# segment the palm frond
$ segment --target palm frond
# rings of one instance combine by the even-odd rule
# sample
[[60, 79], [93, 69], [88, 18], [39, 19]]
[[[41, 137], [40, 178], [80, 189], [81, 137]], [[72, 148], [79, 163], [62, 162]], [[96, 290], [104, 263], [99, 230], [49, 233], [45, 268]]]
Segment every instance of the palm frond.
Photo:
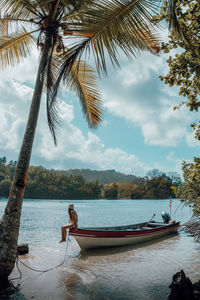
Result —
[[54, 139], [54, 143], [56, 144], [56, 133], [57, 129], [60, 125], [59, 116], [57, 110], [57, 99], [58, 89], [60, 85], [61, 80], [72, 90], [76, 92], [81, 104], [83, 113], [90, 127], [96, 127], [101, 120], [102, 116], [102, 103], [99, 92], [97, 86], [97, 80], [93, 70], [87, 65], [78, 59], [78, 57], [74, 52], [67, 49], [66, 53], [59, 55], [54, 52], [49, 60], [48, 66], [46, 70], [46, 74], [47, 82], [46, 86], [47, 90], [47, 113], [48, 123], [49, 127]]
[[[159, 50], [159, 42], [151, 22], [152, 14], [157, 7], [156, 4], [161, 0], [42, 0], [0, 0], [0, 10], [2, 10], [2, 20], [0, 17], [0, 67], [5, 67], [20, 61], [29, 54], [31, 45], [34, 40], [32, 34], [39, 30], [38, 45], [42, 52], [46, 44], [48, 55], [48, 60], [42, 78], [44, 78], [47, 97], [47, 114], [48, 124], [56, 145], [56, 132], [57, 128], [60, 124], [57, 108], [57, 96], [61, 81], [69, 85], [70, 89], [76, 92], [80, 101], [82, 107], [83, 113], [87, 120], [90, 127], [96, 127], [101, 120], [103, 107], [97, 84], [97, 80], [94, 71], [87, 65], [83, 63], [81, 59], [84, 53], [87, 55], [91, 50], [94, 54], [98, 73], [106, 72], [106, 57], [109, 57], [114, 66], [119, 65], [118, 58], [118, 50], [119, 48], [130, 58], [132, 54], [136, 54], [138, 51], [145, 50], [153, 52], [155, 55]], [[22, 22], [25, 21], [33, 23], [39, 28], [32, 32], [27, 32], [24, 28], [20, 31], [17, 29], [14, 34], [10, 34], [14, 30], [9, 30], [8, 25], [18, 21]], [[64, 49], [63, 45], [64, 41], [63, 37], [70, 38], [71, 46], [68, 42], [68, 49]], [[63, 36], [60, 34], [62, 29]], [[63, 50], [62, 54], [59, 53]]]
[[43, 7], [43, 5], [53, 3], [54, 1], [54, 3], [58, 1], [55, 0], [40, 0], [40, 3]]
[[57, 130], [60, 124], [59, 116], [57, 110], [57, 96], [60, 84], [66, 74], [69, 74], [71, 71], [74, 63], [79, 56], [81, 52], [81, 47], [73, 49], [68, 50], [59, 56], [56, 52], [56, 43], [52, 46], [52, 50], [48, 60], [48, 64], [45, 71], [46, 84], [47, 94], [47, 114], [48, 124], [49, 128], [54, 140], [54, 144], [57, 145], [56, 134]]
[[77, 95], [81, 104], [83, 113], [90, 127], [97, 127], [99, 123], [102, 119], [103, 109], [103, 105], [97, 84], [97, 79], [94, 70], [83, 62], [84, 61], [80, 61], [74, 63], [70, 73], [64, 78], [65, 82], [70, 89], [76, 92]]
[[169, 30], [173, 33], [174, 33], [180, 37], [182, 37], [183, 36], [182, 31], [180, 25], [178, 21], [176, 9], [176, 6], [177, 0], [168, 0], [168, 5], [167, 9], [168, 17], [168, 24]]
[[117, 50], [119, 46], [126, 54], [135, 54], [139, 51], [144, 50], [150, 51], [156, 53], [159, 46], [159, 41], [155, 34], [154, 28], [151, 22], [152, 14], [156, 8], [156, 3], [159, 1], [141, 0], [114, 0], [110, 1], [102, 0], [94, 2], [92, 7], [86, 11], [83, 10], [78, 14], [81, 21], [77, 22], [72, 19], [67, 25], [68, 30], [66, 31], [66, 35], [68, 35], [70, 31], [74, 37], [84, 36], [88, 37], [90, 44], [90, 48], [93, 49], [95, 56], [97, 69], [100, 74], [102, 71], [106, 72], [106, 64], [105, 60], [106, 52], [114, 65], [118, 65]]
[[23, 23], [28, 24], [33, 24], [37, 26], [38, 28], [39, 23], [33, 20], [17, 18], [8, 17], [4, 16], [4, 18], [0, 18], [0, 37], [7, 37], [11, 34], [9, 33], [15, 32], [15, 33], [19, 31], [20, 33], [20, 28], [24, 28], [22, 26]]
[[4, 68], [10, 65], [14, 65], [14, 64], [22, 61], [26, 56], [30, 54], [30, 50], [32, 45], [34, 44], [35, 40], [32, 34], [37, 31], [37, 30], [30, 33], [28, 32], [24, 29], [22, 32], [13, 34], [9, 36], [1, 37], [0, 38], [0, 68]]
[[45, 77], [46, 95], [47, 93], [46, 101], [47, 119], [49, 128], [54, 140], [54, 144], [57, 145], [57, 142], [56, 135], [58, 127], [60, 127], [61, 123], [59, 117], [59, 115], [57, 109], [57, 97], [52, 97], [53, 92], [55, 83], [59, 75], [60, 65], [60, 59], [58, 55], [54, 50], [56, 46], [57, 41], [54, 41], [53, 45], [52, 43], [51, 51], [49, 55], [48, 62], [45, 72]]
[[4, 17], [4, 15], [8, 16], [12, 15], [16, 15], [15, 16], [19, 14], [23, 9], [23, 1], [18, 0], [20, 1], [8, 0], [9, 1], [4, 0], [0, 0], [0, 10], [3, 17]]
[[[134, 49], [140, 48], [138, 49], [140, 50], [147, 50], [153, 53], [154, 54], [158, 54], [160, 50], [160, 46], [158, 36], [157, 38], [156, 34], [152, 28], [151, 32], [147, 31], [146, 28], [142, 28], [139, 30], [139, 34], [137, 36], [137, 32], [134, 33], [131, 42], [131, 46], [133, 46], [135, 42], [135, 45]], [[126, 33], [125, 31], [124, 34], [125, 35], [123, 39], [125, 39], [127, 38]], [[127, 43], [129, 42], [127, 39]], [[128, 52], [126, 55], [128, 56]], [[126, 47], [126, 44], [125, 45]]]
[[80, 57], [81, 57], [83, 52], [87, 46], [85, 46], [88, 42], [88, 40], [87, 39], [79, 43], [68, 49], [56, 59], [57, 66], [59, 67], [59, 73], [54, 84], [53, 85], [52, 89], [49, 92], [49, 96], [52, 103], [56, 99], [61, 81], [69, 75], [75, 62], [78, 61], [80, 61]]
[[25, 20], [29, 18], [30, 19], [35, 17], [42, 16], [41, 10], [41, 5], [39, 4], [39, 0], [7, 0], [0, 0], [0, 10], [2, 11], [3, 15], [15, 17], [20, 17]]
[[4, 20], [0, 19], [0, 37], [8, 37], [8, 26], [9, 28], [8, 24], [9, 26], [9, 22], [8, 20]]
[[198, 55], [198, 51], [192, 43], [189, 35], [190, 32], [188, 28], [182, 23], [182, 26], [179, 21], [180, 20], [183, 18], [183, 12], [181, 12], [181, 10], [178, 11], [176, 6], [177, 0], [168, 0], [167, 13], [168, 13], [167, 18], [169, 31], [174, 35], [178, 36], [180, 39], [190, 47], [192, 51]]
[[[7, 24], [12, 23], [16, 25], [16, 24], [21, 23], [30, 23], [38, 25], [40, 24], [39, 22], [35, 21], [32, 19], [24, 19], [17, 17], [15, 19], [15, 15], [14, 17], [9, 16], [11, 17], [4, 16], [3, 18], [0, 18], [0, 23], [6, 23], [7, 21]], [[16, 27], [15, 28], [16, 30]]]
[[177, 1], [178, 0], [168, 0], [168, 4], [167, 9], [168, 17], [167, 15], [168, 25], [169, 31], [171, 31], [171, 33], [177, 35], [180, 39], [184, 41], [192, 48], [193, 48], [193, 46], [190, 39], [188, 34], [186, 33], [188, 29], [189, 28], [185, 28], [185, 30], [183, 30], [179, 22], [179, 17], [181, 17], [182, 19], [183, 14], [180, 10], [178, 15], [178, 13], [176, 5]]
[[14, 14], [14, 12], [19, 11], [23, 8], [23, 0], [16, 0], [18, 1], [12, 0], [0, 0], [0, 6], [1, 12], [8, 14], [10, 14], [11, 10]]
[[61, 0], [62, 2], [65, 6], [66, 11], [65, 15], [63, 19], [63, 21], [67, 21], [69, 17], [70, 16], [73, 20], [78, 19], [79, 19], [80, 11], [85, 10], [90, 7], [92, 6], [95, 1], [96, 0], [79, 1], [81, 0]]

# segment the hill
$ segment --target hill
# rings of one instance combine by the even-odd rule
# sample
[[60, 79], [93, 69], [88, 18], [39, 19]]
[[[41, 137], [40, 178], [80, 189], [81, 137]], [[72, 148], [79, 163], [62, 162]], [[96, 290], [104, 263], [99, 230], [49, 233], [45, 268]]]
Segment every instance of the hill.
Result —
[[138, 185], [142, 185], [144, 182], [144, 178], [138, 177], [134, 175], [128, 175], [118, 172], [117, 172], [114, 170], [105, 170], [101, 171], [86, 169], [68, 169], [70, 170], [62, 171], [67, 175], [78, 175], [83, 176], [86, 181], [91, 181], [98, 180], [99, 183], [104, 184], [108, 184], [113, 182], [126, 183], [133, 183]]
[[[174, 197], [174, 191], [181, 184], [181, 179], [173, 173], [169, 178], [165, 173], [155, 172], [152, 170], [149, 175], [142, 178], [132, 175], [128, 175], [112, 170], [107, 170], [101, 171], [86, 169], [54, 170], [53, 169], [49, 170], [41, 166], [37, 167], [31, 166], [28, 173], [26, 188], [24, 196], [26, 198], [41, 199], [97, 199], [101, 198], [110, 199], [166, 199], [170, 197]], [[6, 157], [0, 158], [0, 197], [8, 197], [9, 191], [11, 186], [12, 180], [17, 162], [7, 162]]]

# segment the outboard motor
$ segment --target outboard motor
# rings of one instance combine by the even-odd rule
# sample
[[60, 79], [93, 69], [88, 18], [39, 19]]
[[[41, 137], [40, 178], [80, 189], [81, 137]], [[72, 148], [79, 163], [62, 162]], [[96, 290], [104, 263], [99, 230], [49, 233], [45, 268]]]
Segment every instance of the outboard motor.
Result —
[[169, 213], [168, 213], [164, 211], [162, 211], [161, 215], [165, 224], [166, 222], [168, 224], [171, 219]]

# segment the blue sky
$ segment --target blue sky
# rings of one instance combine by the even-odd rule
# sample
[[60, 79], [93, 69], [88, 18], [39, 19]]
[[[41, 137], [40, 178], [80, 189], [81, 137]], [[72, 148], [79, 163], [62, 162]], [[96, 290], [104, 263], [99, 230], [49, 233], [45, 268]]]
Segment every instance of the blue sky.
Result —
[[[59, 108], [62, 124], [58, 136], [58, 146], [55, 147], [47, 125], [45, 106], [45, 97], [43, 97], [36, 135], [31, 160], [31, 165], [40, 165], [52, 169], [87, 168], [99, 170], [112, 169], [128, 174], [132, 174], [143, 177], [149, 169], [157, 168], [165, 172], [175, 171], [181, 174], [181, 164], [183, 160], [192, 161], [193, 156], [198, 156], [200, 143], [194, 139], [194, 134], [189, 124], [199, 116], [184, 108], [174, 111], [172, 107], [182, 101], [176, 88], [170, 88], [160, 81], [158, 76], [167, 73], [166, 56], [162, 55], [157, 57], [147, 53], [142, 53], [130, 63], [121, 53], [120, 58], [121, 69], [114, 70], [108, 62], [108, 77], [102, 77], [99, 83], [104, 103], [104, 116], [102, 124], [95, 130], [88, 129], [87, 123], [83, 116], [76, 95], [63, 88], [59, 104]], [[30, 105], [38, 62], [38, 52], [34, 48], [31, 56], [15, 67], [0, 72], [0, 87], [1, 91], [0, 104], [1, 119], [0, 124], [0, 157], [5, 156], [10, 160], [17, 160]]]

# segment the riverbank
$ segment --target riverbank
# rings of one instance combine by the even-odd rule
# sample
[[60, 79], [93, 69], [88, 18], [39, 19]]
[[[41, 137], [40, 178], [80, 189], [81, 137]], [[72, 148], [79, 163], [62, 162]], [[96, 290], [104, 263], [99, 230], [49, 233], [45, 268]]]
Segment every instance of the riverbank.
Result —
[[[58, 286], [58, 282], [55, 278], [57, 278], [55, 269], [54, 271], [54, 279], [55, 280], [51, 281], [51, 285], [42, 279], [43, 290], [38, 291], [37, 296], [27, 296], [27, 298], [21, 293], [20, 288], [15, 287], [11, 282], [10, 287], [0, 293], [0, 300], [21, 300], [36, 299], [34, 298], [41, 299], [51, 299], [70, 300], [74, 299], [80, 300], [84, 299], [83, 294], [78, 297], [74, 295], [74, 286], [80, 283], [80, 278], [72, 276], [69, 281], [65, 283], [66, 288]], [[168, 296], [166, 300], [198, 300], [200, 296], [200, 279], [197, 283], [192, 283], [190, 279], [186, 277], [184, 271], [182, 270], [173, 275], [171, 284], [169, 286], [170, 291]], [[44, 292], [45, 290], [49, 292]], [[85, 298], [85, 299], [89, 299], [90, 298]], [[22, 272], [24, 271], [22, 268]], [[34, 280], [34, 278], [31, 279]]]
[[[22, 274], [22, 278], [13, 282], [15, 285], [20, 284], [20, 291], [26, 299], [43, 300], [68, 299], [80, 300], [165, 300], [169, 294], [169, 287], [173, 275], [183, 269], [192, 282], [199, 281], [200, 267], [199, 244], [194, 243], [194, 238], [181, 231], [176, 235], [163, 239], [141, 245], [94, 250], [86, 252], [81, 251], [76, 241], [72, 238], [66, 253], [66, 243], [59, 244], [60, 238], [60, 227], [66, 222], [68, 203], [74, 203], [79, 217], [79, 226], [109, 226], [139, 223], [150, 219], [152, 215], [156, 214], [155, 221], [161, 221], [161, 211], [169, 211], [169, 199], [164, 200], [97, 200], [79, 201], [25, 200], [23, 204], [19, 243], [29, 243], [29, 254], [23, 257], [22, 261], [34, 269], [45, 270], [61, 264], [66, 254], [65, 262], [58, 268], [46, 273], [38, 273], [28, 269], [19, 263], [19, 267]], [[172, 204], [172, 216], [183, 224], [191, 217], [190, 208], [186, 207], [181, 208], [179, 200], [174, 200]], [[0, 213], [3, 213], [6, 202], [0, 202]], [[18, 277], [19, 274], [16, 267], [10, 277]]]
[[[197, 259], [199, 263], [199, 252], [194, 251], [192, 238], [188, 237], [183, 233], [179, 233], [182, 235], [176, 235], [135, 246], [117, 247], [93, 250], [91, 251], [79, 251], [74, 240], [71, 240], [66, 256], [66, 244], [59, 244], [52, 248], [31, 249], [30, 254], [20, 256], [20, 260], [31, 268], [27, 268], [19, 261], [18, 268], [15, 266], [10, 278], [22, 277], [13, 281], [13, 285], [21, 287], [18, 292], [13, 290], [12, 298], [4, 298], [7, 299], [22, 300], [26, 299], [43, 300], [53, 300], [57, 299], [62, 300], [145, 300], [154, 300], [167, 299], [170, 292], [169, 285], [171, 284], [173, 275], [182, 269], [186, 270], [186, 274], [193, 282], [198, 281], [200, 272]], [[48, 272], [40, 273], [34, 271], [30, 269], [45, 270], [61, 263], [65, 256], [65, 259], [62, 265]], [[186, 257], [182, 256], [185, 254], [182, 248], [183, 242], [187, 247], [189, 251]], [[180, 239], [183, 240], [180, 246]], [[22, 275], [20, 277], [19, 269]]]

